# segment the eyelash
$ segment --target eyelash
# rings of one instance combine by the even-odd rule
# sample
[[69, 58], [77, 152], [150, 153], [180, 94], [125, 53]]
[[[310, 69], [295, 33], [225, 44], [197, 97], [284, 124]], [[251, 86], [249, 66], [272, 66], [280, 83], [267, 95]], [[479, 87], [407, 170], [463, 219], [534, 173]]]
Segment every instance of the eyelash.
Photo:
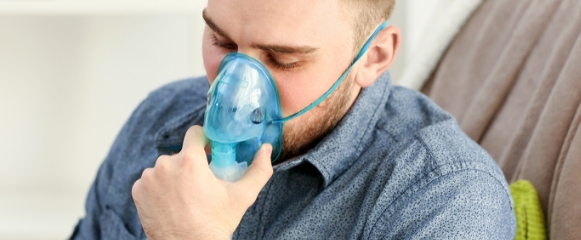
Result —
[[[288, 64], [282, 63], [276, 60], [273, 56], [269, 54], [268, 59], [269, 63], [273, 65], [277, 68], [283, 70], [289, 70], [295, 68], [299, 66], [299, 62], [290, 63]], [[218, 40], [214, 34], [212, 37], [213, 42], [212, 44], [217, 47], [227, 50], [236, 50], [237, 47], [236, 44], [230, 43], [223, 43]]]
[[236, 50], [237, 47], [236, 44], [232, 43], [223, 43], [219, 41], [218, 40], [215, 35], [212, 36], [213, 44], [213, 45], [218, 47], [221, 48], [228, 50]]
[[283, 70], [290, 70], [299, 66], [299, 63], [297, 62], [290, 63], [286, 64], [285, 63], [281, 63], [275, 59], [272, 55], [269, 54], [268, 57], [268, 61], [272, 64], [277, 68]]

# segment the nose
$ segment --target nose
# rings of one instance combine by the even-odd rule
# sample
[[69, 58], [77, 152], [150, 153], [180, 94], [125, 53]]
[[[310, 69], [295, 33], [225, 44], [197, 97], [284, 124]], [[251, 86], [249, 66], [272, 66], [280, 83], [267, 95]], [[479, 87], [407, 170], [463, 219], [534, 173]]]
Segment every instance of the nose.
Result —
[[254, 59], [264, 64], [261, 60], [264, 54], [262, 51], [262, 50], [249, 46], [250, 47], [238, 47], [237, 53], [243, 54], [253, 58]]

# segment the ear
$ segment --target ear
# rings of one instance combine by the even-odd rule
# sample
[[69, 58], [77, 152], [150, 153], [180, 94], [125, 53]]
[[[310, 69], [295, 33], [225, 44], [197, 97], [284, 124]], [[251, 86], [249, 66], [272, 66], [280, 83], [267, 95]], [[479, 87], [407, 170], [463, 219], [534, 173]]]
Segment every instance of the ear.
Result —
[[401, 42], [401, 33], [398, 27], [393, 26], [389, 26], [378, 33], [376, 37], [372, 42], [369, 48], [359, 61], [360, 66], [355, 76], [355, 81], [360, 87], [364, 88], [373, 84], [377, 78], [391, 66], [398, 52]]

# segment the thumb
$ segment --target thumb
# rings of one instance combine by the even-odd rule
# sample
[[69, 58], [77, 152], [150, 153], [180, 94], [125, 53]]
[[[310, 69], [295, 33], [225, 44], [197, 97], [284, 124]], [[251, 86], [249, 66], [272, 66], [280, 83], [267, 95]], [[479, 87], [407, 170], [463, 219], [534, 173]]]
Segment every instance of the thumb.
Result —
[[273, 174], [273, 170], [271, 160], [272, 146], [269, 144], [264, 144], [255, 155], [253, 162], [247, 170], [240, 180], [235, 183], [237, 189], [244, 189], [245, 195], [252, 198], [247, 200], [254, 202], [260, 191], [265, 185]]

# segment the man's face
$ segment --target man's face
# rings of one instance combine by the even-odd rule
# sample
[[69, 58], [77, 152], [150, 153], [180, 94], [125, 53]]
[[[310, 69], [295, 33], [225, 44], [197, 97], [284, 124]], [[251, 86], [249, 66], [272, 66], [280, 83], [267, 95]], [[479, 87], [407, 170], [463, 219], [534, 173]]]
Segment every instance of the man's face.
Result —
[[[275, 80], [278, 89], [284, 118], [303, 109], [323, 95], [335, 82], [348, 67], [353, 59], [351, 23], [349, 14], [337, 0], [324, 0], [320, 1], [304, 0], [209, 0], [204, 15], [207, 24], [203, 35], [203, 53], [204, 63], [210, 84], [214, 81], [220, 64], [225, 55], [231, 52], [238, 52], [246, 54], [262, 62], [268, 69]], [[352, 83], [352, 79], [348, 78], [337, 91], [318, 107], [297, 118], [285, 123], [283, 153], [289, 157], [303, 151], [304, 146], [310, 144], [335, 125], [345, 113], [359, 90]]]

